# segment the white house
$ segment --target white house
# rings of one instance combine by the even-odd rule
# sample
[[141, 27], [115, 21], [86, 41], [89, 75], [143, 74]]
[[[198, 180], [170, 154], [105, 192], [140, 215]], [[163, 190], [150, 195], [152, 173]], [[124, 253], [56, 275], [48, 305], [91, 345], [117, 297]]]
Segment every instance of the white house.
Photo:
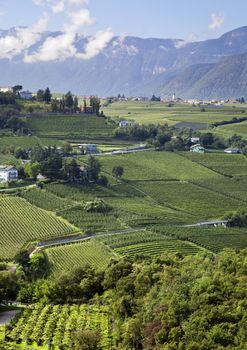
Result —
[[191, 143], [196, 144], [198, 144], [200, 141], [200, 137], [191, 137], [190, 139]]
[[31, 100], [32, 98], [33, 97], [31, 92], [27, 90], [28, 91], [21, 91], [20, 94], [21, 99], [27, 100]]
[[131, 125], [132, 123], [130, 121], [124, 120], [120, 120], [118, 124], [120, 128], [121, 127], [126, 127]]
[[10, 166], [0, 165], [0, 181], [4, 181], [6, 182], [10, 181], [14, 181], [18, 180], [18, 173], [17, 169], [13, 166]]

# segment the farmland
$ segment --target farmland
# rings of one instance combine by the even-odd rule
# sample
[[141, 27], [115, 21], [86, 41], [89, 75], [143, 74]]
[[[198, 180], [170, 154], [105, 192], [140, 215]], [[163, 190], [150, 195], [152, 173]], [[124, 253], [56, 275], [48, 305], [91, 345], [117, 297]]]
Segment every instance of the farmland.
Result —
[[169, 107], [167, 103], [161, 103], [146, 101], [122, 101], [120, 102], [115, 102], [103, 108], [105, 114], [113, 118], [122, 118], [140, 123], [156, 123], [172, 125], [183, 122], [184, 123], [192, 123], [201, 124], [202, 128], [207, 128], [209, 124], [219, 121], [226, 120], [230, 120], [234, 117], [237, 117], [242, 115], [243, 108], [230, 106], [228, 107], [205, 107], [205, 111], [201, 112], [201, 107], [197, 107], [181, 104]]

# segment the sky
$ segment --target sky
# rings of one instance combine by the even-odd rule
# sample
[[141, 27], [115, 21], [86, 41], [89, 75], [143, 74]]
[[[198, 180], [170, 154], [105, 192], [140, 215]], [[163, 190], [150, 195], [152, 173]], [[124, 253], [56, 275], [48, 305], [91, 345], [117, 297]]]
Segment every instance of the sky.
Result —
[[[99, 53], [114, 36], [124, 36], [128, 35], [146, 38], [150, 37], [163, 38], [176, 38], [183, 39], [187, 42], [203, 40], [215, 38], [230, 30], [247, 25], [246, 15], [247, 11], [247, 0], [241, 0], [145, 0], [0, 0], [0, 29], [6, 29], [18, 26], [24, 26], [28, 28], [18, 30], [17, 35], [0, 38], [0, 58], [6, 58], [11, 59], [21, 53], [25, 53], [24, 61], [30, 63], [38, 60], [43, 61], [63, 59], [70, 57], [75, 57], [79, 59], [90, 59]], [[30, 47], [38, 42], [42, 34], [46, 31], [62, 31], [61, 36], [56, 39], [49, 38], [33, 53], [29, 52]], [[79, 52], [74, 45], [76, 32], [91, 36], [84, 53]]]

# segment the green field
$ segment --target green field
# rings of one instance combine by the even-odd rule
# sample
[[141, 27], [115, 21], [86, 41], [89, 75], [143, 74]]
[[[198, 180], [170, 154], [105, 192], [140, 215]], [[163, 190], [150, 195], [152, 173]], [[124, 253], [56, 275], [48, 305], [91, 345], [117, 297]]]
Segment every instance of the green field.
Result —
[[192, 123], [201, 123], [203, 128], [207, 128], [212, 123], [225, 120], [230, 120], [234, 117], [243, 116], [243, 108], [239, 107], [232, 108], [232, 106], [222, 107], [205, 107], [205, 112], [201, 112], [201, 107], [195, 107], [183, 104], [177, 104], [172, 107], [168, 107], [168, 104], [163, 102], [137, 101], [122, 101], [118, 102], [115, 102], [103, 108], [105, 115], [115, 118], [122, 118], [140, 123], [156, 123], [172, 125], [183, 122]]
[[75, 228], [51, 214], [43, 210], [33, 206], [23, 199], [16, 197], [3, 197], [0, 198], [0, 230], [1, 236], [0, 255], [0, 259], [12, 259], [17, 252], [24, 244], [41, 239], [49, 238], [69, 234], [75, 231]]
[[245, 120], [244, 122], [227, 125], [220, 126], [216, 128], [214, 128], [214, 132], [217, 134], [226, 138], [230, 138], [231, 137], [235, 134], [239, 135], [243, 137], [243, 139], [247, 140], [247, 123]]

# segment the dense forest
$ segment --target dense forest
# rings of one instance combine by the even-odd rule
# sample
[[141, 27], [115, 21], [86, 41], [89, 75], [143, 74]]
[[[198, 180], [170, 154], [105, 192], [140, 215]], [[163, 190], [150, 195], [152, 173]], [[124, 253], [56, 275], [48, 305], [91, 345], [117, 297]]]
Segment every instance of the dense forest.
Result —
[[[22, 267], [17, 274], [4, 271], [0, 272], [0, 300], [15, 297], [22, 302], [50, 304], [82, 304], [109, 305], [113, 319], [113, 326], [117, 335], [117, 349], [139, 349], [200, 350], [227, 349], [242, 350], [247, 348], [247, 287], [247, 250], [238, 252], [228, 249], [215, 256], [203, 255], [189, 256], [185, 257], [178, 254], [169, 254], [156, 258], [144, 259], [140, 256], [132, 260], [123, 258], [119, 260], [112, 260], [105, 270], [100, 272], [89, 266], [76, 269], [70, 274], [63, 274], [54, 279], [42, 279], [43, 270], [47, 270], [47, 261], [43, 253], [30, 259], [23, 251], [17, 258]], [[6, 334], [6, 346], [0, 349], [10, 349], [7, 345], [8, 338]]]

